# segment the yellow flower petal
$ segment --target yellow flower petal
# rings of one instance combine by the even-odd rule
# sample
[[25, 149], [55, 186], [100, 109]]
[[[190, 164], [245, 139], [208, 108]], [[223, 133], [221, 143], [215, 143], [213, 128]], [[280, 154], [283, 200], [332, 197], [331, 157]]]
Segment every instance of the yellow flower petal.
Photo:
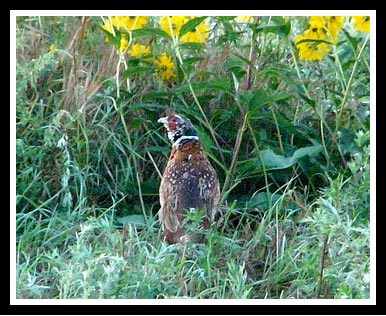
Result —
[[357, 31], [360, 31], [368, 33], [370, 32], [370, 17], [368, 16], [352, 16], [354, 27]]
[[119, 49], [120, 53], [124, 53], [128, 47], [129, 43], [128, 38], [127, 40], [127, 35], [123, 34], [122, 35], [120, 43], [120, 47]]
[[164, 81], [168, 81], [176, 77], [175, 72], [175, 67], [173, 62], [171, 58], [165, 53], [164, 53], [156, 59], [156, 63], [159, 68], [160, 68], [159, 73], [159, 74]]
[[189, 42], [204, 43], [205, 41], [209, 36], [209, 32], [210, 28], [208, 25], [204, 24], [200, 24], [193, 30], [183, 35], [180, 40], [182, 43]]
[[136, 44], [133, 45], [132, 49], [128, 51], [129, 55], [133, 57], [138, 57], [136, 58], [148, 56], [151, 52], [150, 47], [136, 43]]
[[56, 45], [52, 44], [49, 49], [51, 53], [53, 53], [58, 50], [58, 47]]
[[182, 27], [188, 20], [189, 19], [185, 16], [163, 16], [160, 21], [160, 23], [161, 29], [168, 33], [171, 36], [178, 36]]

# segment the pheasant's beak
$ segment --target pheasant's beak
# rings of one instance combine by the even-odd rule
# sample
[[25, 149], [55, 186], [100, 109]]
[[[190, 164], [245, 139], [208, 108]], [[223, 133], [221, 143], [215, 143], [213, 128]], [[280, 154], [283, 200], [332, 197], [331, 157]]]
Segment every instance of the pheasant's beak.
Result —
[[157, 121], [160, 123], [167, 125], [168, 123], [167, 117], [162, 117]]

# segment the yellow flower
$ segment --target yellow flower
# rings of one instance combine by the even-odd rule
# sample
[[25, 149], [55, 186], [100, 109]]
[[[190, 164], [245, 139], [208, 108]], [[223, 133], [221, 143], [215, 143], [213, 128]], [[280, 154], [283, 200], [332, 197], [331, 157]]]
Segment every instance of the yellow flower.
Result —
[[135, 17], [133, 16], [129, 16], [128, 24], [126, 25], [126, 29], [129, 30], [141, 29], [142, 28], [147, 25], [149, 18], [148, 16], [139, 16]]
[[120, 46], [119, 51], [121, 54], [125, 52], [128, 47], [129, 43], [128, 38], [127, 40], [127, 36], [126, 34], [122, 34], [122, 36], [120, 42]]
[[[107, 19], [103, 26], [102, 25], [102, 30], [103, 28], [105, 30], [111, 34], [115, 34], [113, 30], [114, 30], [113, 24], [111, 23], [110, 19]], [[109, 40], [106, 36], [105, 41], [105, 42], [109, 42]]]
[[[324, 43], [320, 43], [309, 41], [311, 42], [303, 42], [296, 45], [299, 51], [299, 56], [300, 60], [306, 60], [310, 61], [321, 60], [323, 59], [325, 55], [329, 53], [329, 48], [328, 44]], [[322, 28], [314, 27], [314, 28], [306, 30], [303, 35], [298, 36], [295, 41], [297, 43], [302, 40], [309, 39], [321, 40], [325, 39], [325, 34]]]
[[210, 28], [208, 25], [204, 24], [200, 24], [193, 30], [183, 35], [180, 40], [182, 43], [189, 42], [204, 43], [205, 41], [209, 36], [209, 32]]
[[53, 52], [57, 51], [58, 47], [56, 45], [52, 44], [49, 49], [51, 53], [55, 53]]
[[254, 16], [237, 16], [236, 19], [236, 21], [244, 23], [253, 23], [254, 21]]
[[368, 33], [370, 32], [370, 17], [368, 16], [352, 16], [354, 27], [357, 31], [360, 31]]
[[151, 52], [150, 47], [136, 43], [136, 44], [133, 45], [132, 49], [128, 51], [129, 55], [133, 57], [138, 57], [136, 58], [148, 56]]
[[188, 18], [184, 16], [163, 16], [160, 21], [161, 29], [168, 33], [171, 36], [178, 36], [180, 32], [181, 28], [188, 20]]
[[310, 24], [310, 29], [315, 28], [323, 28], [325, 25], [326, 21], [324, 17], [322, 16], [310, 16], [310, 19], [308, 23]]
[[175, 72], [175, 67], [173, 62], [171, 58], [165, 53], [163, 53], [159, 58], [155, 60], [157, 65], [160, 69], [159, 73], [162, 79], [166, 81], [170, 80], [172, 77], [176, 77]]
[[339, 33], [343, 26], [344, 20], [342, 16], [327, 16], [326, 19], [327, 25], [326, 23], [327, 30], [331, 37], [333, 42], [336, 43], [338, 39]]
[[149, 17], [147, 16], [115, 16], [112, 21], [114, 26], [119, 30], [123, 30], [130, 31], [143, 28], [148, 22]]
[[111, 19], [106, 19], [106, 21], [105, 23], [102, 27], [103, 29], [112, 34], [113, 34], [113, 25], [110, 20]]
[[126, 16], [114, 16], [112, 19], [112, 23], [114, 27], [115, 27], [119, 30], [124, 29], [125, 26], [128, 20]]

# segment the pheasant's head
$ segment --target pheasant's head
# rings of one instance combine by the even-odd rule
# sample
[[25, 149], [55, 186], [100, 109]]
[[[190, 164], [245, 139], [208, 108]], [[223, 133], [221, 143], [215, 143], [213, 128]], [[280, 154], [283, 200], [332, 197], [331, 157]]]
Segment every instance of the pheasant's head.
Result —
[[174, 143], [183, 136], [196, 136], [196, 133], [194, 128], [191, 123], [188, 119], [184, 119], [180, 116], [176, 114], [172, 114], [165, 117], [160, 118], [157, 122], [164, 124], [164, 126], [167, 130], [168, 134], [168, 138], [170, 139], [172, 143]]

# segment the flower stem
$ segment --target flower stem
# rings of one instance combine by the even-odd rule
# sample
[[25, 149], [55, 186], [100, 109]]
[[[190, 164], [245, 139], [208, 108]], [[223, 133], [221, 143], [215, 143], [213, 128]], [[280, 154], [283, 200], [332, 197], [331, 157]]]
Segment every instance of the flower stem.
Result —
[[335, 123], [335, 130], [333, 134], [333, 142], [336, 142], [336, 139], [340, 124], [341, 117], [344, 111], [344, 107], [346, 103], [348, 96], [353, 80], [360, 58], [369, 39], [369, 35], [368, 35], [365, 40], [355, 60], [355, 61], [345, 92], [342, 101], [340, 105], [340, 109], [337, 113]]
[[237, 161], [238, 155], [246, 125], [248, 115], [248, 111], [244, 116], [243, 122], [241, 128], [239, 128], [237, 135], [231, 163], [229, 169], [226, 173], [226, 179], [225, 179], [221, 194], [220, 203], [220, 205], [223, 201], [225, 199], [228, 187], [230, 184], [235, 166]]
[[277, 134], [281, 151], [284, 156], [284, 150], [282, 141], [281, 136], [280, 128], [274, 111], [272, 104], [270, 107], [272, 114], [276, 127]]
[[343, 89], [346, 89], [347, 87], [346, 81], [342, 67], [339, 56], [337, 52], [336, 45], [333, 45], [334, 53], [335, 57], [335, 61], [338, 66], [339, 71], [340, 73], [342, 85]]
[[[321, 135], [324, 152], [326, 156], [327, 164], [329, 161], [329, 157], [325, 143], [324, 139], [324, 135], [322, 127], [323, 123], [325, 125], [329, 133], [332, 135], [332, 131], [331, 130], [325, 121], [323, 117], [319, 112], [317, 108], [317, 106], [315, 106], [314, 110], [321, 122]], [[302, 79], [297, 61], [293, 47], [288, 38], [287, 37], [289, 47], [291, 48], [291, 53], [294, 63], [295, 67], [298, 77], [300, 80]], [[303, 82], [301, 84], [303, 88], [304, 92], [309, 99], [311, 99], [311, 97]], [[294, 116], [294, 123], [296, 122]], [[297, 112], [296, 110], [295, 114], [295, 116]]]

